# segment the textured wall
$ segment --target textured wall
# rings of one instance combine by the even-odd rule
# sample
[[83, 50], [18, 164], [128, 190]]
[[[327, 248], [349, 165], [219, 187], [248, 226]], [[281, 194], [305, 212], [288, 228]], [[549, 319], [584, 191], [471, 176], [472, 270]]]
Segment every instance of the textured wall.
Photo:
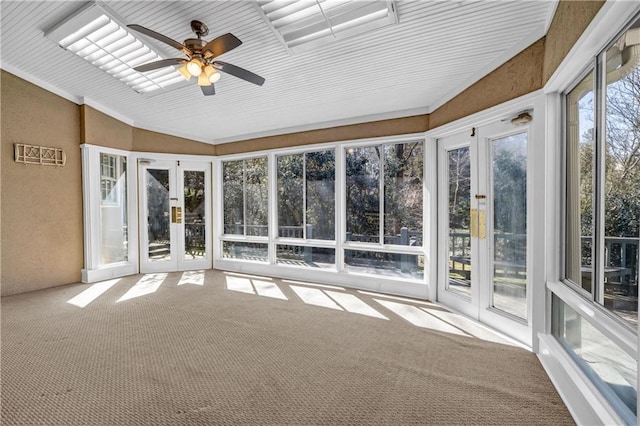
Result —
[[92, 108], [86, 105], [80, 106], [81, 114], [81, 135], [82, 143], [104, 146], [131, 151], [133, 146], [133, 128], [127, 124]]
[[215, 155], [215, 146], [187, 139], [140, 129], [131, 126], [86, 105], [81, 105], [81, 130], [82, 142], [86, 143], [131, 151], [153, 152], [183, 154]]
[[406, 134], [426, 131], [429, 126], [429, 115], [418, 115], [403, 118], [384, 120], [359, 124], [340, 126], [329, 128], [248, 140], [217, 145], [217, 155], [231, 154], [261, 150], [339, 141]]
[[[2, 71], [0, 85], [2, 99], [1, 112], [1, 134], [2, 226], [1, 233], [2, 259], [2, 295], [24, 292], [80, 280], [80, 271], [83, 266], [83, 246], [80, 135], [80, 111], [77, 105], [12, 75]], [[22, 143], [62, 148], [68, 157], [65, 167], [26, 165], [14, 162], [13, 143]]]
[[141, 129], [133, 128], [133, 151], [167, 153], [198, 155], [215, 155], [216, 149], [215, 145], [197, 142], [192, 140]]
[[544, 59], [543, 82], [546, 83], [598, 12], [606, 1], [569, 1], [565, 0], [559, 2], [556, 12], [546, 36], [546, 45]]
[[455, 120], [500, 104], [539, 89], [543, 86], [542, 79], [542, 67], [545, 49], [545, 40], [542, 38], [449, 101], [439, 108], [432, 112], [430, 120], [432, 129]]

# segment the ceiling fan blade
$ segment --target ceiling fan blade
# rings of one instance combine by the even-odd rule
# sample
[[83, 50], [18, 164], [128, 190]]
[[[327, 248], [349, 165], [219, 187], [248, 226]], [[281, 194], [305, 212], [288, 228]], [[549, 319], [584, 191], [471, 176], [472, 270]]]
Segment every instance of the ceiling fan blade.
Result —
[[134, 68], [134, 70], [140, 72], [144, 72], [153, 70], [169, 66], [181, 64], [187, 61], [185, 59], [177, 58], [173, 58], [169, 59], [165, 59], [141, 65]]
[[213, 84], [212, 84], [208, 86], [200, 86], [202, 91], [205, 96], [215, 95], [215, 88]]
[[231, 33], [227, 33], [212, 40], [205, 45], [202, 50], [203, 53], [206, 58], [213, 58], [223, 54], [241, 45], [242, 41], [240, 40]]
[[136, 24], [131, 24], [126, 26], [127, 27], [139, 32], [164, 43], [181, 51], [185, 52], [189, 52], [188, 48], [182, 44], [168, 37], [149, 29]]
[[234, 76], [257, 85], [262, 86], [266, 80], [264, 78], [243, 68], [227, 63], [219, 61], [214, 61], [213, 66], [218, 70]]

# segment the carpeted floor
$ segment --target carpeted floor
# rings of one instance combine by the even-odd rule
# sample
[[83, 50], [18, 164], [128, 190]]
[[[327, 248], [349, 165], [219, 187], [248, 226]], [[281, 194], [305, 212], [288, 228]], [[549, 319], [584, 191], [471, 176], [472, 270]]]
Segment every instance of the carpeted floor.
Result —
[[266, 279], [257, 279], [210, 270], [200, 274], [139, 275], [92, 286], [78, 284], [2, 298], [1, 337], [2, 425], [258, 424], [263, 425], [349, 424], [560, 425], [574, 423], [534, 354], [507, 343], [484, 328], [435, 305], [348, 290]]

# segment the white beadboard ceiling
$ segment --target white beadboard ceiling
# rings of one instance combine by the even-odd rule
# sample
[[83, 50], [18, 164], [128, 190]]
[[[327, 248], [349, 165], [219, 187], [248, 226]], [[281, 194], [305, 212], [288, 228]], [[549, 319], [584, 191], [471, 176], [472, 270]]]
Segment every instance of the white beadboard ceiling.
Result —
[[[396, 1], [398, 24], [319, 47], [304, 53], [290, 54], [269, 27], [253, 1], [103, 1], [127, 24], [136, 23], [180, 41], [194, 36], [190, 29], [190, 21], [196, 19], [205, 23], [210, 31], [206, 41], [230, 31], [244, 42], [241, 46], [219, 58], [267, 78], [262, 88], [225, 74], [216, 85], [216, 95], [204, 97], [193, 79], [191, 85], [150, 97], [138, 94], [129, 87], [46, 38], [44, 32], [85, 3], [74, 1], [5, 1], [0, 1], [1, 33], [0, 67], [78, 103], [85, 103], [137, 127], [215, 144], [256, 137], [430, 112], [544, 35], [556, 7], [556, 1], [525, 0], [479, 1]], [[181, 57], [180, 53], [152, 40], [153, 46], [170, 57]]]

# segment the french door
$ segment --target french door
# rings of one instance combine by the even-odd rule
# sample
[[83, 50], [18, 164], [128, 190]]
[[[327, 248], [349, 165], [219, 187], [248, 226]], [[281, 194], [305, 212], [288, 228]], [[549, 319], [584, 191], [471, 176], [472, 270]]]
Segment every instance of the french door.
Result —
[[160, 160], [139, 160], [138, 171], [139, 180], [140, 256], [140, 271], [144, 273], [180, 271], [212, 268], [211, 246], [210, 163]]
[[531, 329], [529, 324], [528, 257], [528, 184], [527, 175], [529, 126], [514, 126], [509, 121], [496, 123], [438, 139], [438, 300], [447, 305], [495, 328], [526, 344], [531, 345]]

